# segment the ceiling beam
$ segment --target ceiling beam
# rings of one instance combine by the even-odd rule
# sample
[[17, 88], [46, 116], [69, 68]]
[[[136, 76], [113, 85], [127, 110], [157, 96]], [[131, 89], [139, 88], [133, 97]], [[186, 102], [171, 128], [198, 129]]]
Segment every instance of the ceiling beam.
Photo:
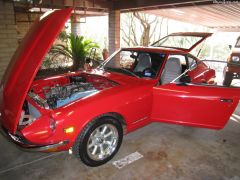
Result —
[[232, 26], [228, 27], [212, 27], [215, 29], [222, 32], [240, 32], [240, 26]]
[[[69, 6], [84, 7], [94, 8], [107, 9], [112, 9], [113, 7], [113, 3], [112, 1], [102, 0], [64, 0], [65, 4], [65, 5]], [[64, 1], [62, 0], [57, 0], [60, 1]]]
[[19, 1], [14, 1], [15, 7], [22, 7], [26, 9], [29, 9], [35, 7], [44, 8], [57, 9], [61, 9], [67, 7], [74, 7], [77, 9], [82, 9], [100, 10], [104, 10], [106, 11], [113, 8], [113, 3], [112, 1], [100, 0], [44, 0], [42, 1], [38, 1], [42, 3], [31, 3]]
[[202, 5], [213, 4], [213, 0], [160, 0], [162, 1], [156, 0], [121, 0], [117, 1], [114, 1], [113, 8], [116, 10], [121, 10], [122, 12], [138, 10], [143, 10], [147, 9], [147, 10], [151, 9], [155, 9], [171, 7], [173, 6], [177, 7], [195, 5]]

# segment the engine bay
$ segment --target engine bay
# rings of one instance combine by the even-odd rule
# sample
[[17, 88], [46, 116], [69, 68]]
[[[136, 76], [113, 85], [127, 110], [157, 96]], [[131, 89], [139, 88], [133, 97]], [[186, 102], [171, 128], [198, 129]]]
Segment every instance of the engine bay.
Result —
[[74, 83], [67, 84], [63, 86], [57, 85], [54, 87], [50, 87], [49, 89], [45, 89], [45, 93], [44, 94], [45, 96], [50, 109], [54, 109], [60, 107], [69, 103], [73, 101], [81, 98], [96, 92], [99, 91], [95, 89], [91, 83], [73, 82]]
[[119, 84], [106, 78], [102, 76], [93, 74], [81, 73], [83, 74], [72, 74], [56, 76], [44, 79], [37, 80], [33, 82], [26, 99], [23, 105], [22, 110], [21, 116], [19, 122], [19, 129], [31, 123], [37, 119], [42, 116], [43, 109], [54, 109], [62, 107], [72, 102], [91, 95], [105, 89], [113, 87]]
[[75, 76], [62, 76], [50, 78], [42, 80], [38, 80], [34, 82], [28, 94], [28, 96], [32, 98], [38, 104], [46, 109], [55, 109], [63, 106], [69, 103], [87, 96], [97, 92], [104, 89], [112, 87], [118, 84], [109, 80], [104, 77], [96, 75], [88, 74], [82, 74]]

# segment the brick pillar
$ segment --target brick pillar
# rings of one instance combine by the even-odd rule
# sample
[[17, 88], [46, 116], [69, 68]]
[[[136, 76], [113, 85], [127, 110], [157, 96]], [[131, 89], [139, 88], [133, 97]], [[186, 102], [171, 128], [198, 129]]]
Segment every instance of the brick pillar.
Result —
[[109, 15], [109, 53], [110, 55], [115, 51], [120, 48], [120, 11], [118, 10], [110, 10]]
[[7, 2], [3, 0], [0, 0], [0, 79], [1, 79], [6, 68], [11, 59], [12, 56], [15, 51], [18, 44], [17, 43], [17, 33], [15, 23], [14, 12], [13, 5], [11, 2]]
[[73, 17], [72, 15], [71, 22], [71, 33], [72, 33], [76, 36], [80, 36], [81, 35], [80, 22], [80, 16], [78, 15], [74, 15]]

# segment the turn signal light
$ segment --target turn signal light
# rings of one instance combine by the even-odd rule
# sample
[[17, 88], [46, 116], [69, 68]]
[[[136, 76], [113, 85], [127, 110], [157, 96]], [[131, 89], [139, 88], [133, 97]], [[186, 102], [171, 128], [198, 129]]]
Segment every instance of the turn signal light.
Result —
[[72, 126], [64, 129], [64, 133], [69, 134], [74, 132], [75, 128]]

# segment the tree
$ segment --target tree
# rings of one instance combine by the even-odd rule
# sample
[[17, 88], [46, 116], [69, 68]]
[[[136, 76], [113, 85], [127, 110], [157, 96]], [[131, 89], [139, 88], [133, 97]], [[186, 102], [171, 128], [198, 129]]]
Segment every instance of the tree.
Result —
[[[125, 13], [124, 17], [121, 19], [124, 19], [121, 26], [122, 39], [124, 43], [128, 46], [147, 46], [150, 44], [151, 40], [152, 42], [157, 40], [160, 39], [161, 35], [161, 31], [162, 25], [164, 19], [161, 17], [149, 15], [139, 12], [135, 12], [131, 13]], [[158, 32], [157, 28], [159, 28]]]

